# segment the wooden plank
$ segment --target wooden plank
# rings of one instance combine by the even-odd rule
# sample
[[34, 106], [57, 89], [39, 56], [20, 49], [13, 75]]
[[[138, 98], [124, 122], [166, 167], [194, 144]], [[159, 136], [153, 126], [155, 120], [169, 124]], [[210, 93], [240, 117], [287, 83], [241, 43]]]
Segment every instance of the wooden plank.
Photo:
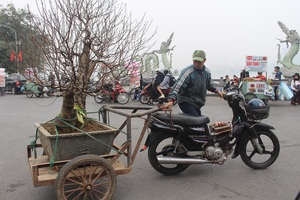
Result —
[[[64, 166], [62, 165], [68, 161], [64, 161], [54, 162], [57, 167], [53, 167], [53, 169], [50, 169], [50, 163], [48, 157], [49, 156], [39, 156], [36, 158], [29, 158], [28, 160], [32, 176], [33, 184], [36, 187], [44, 186], [53, 185], [59, 172], [58, 167]], [[116, 173], [116, 175], [122, 175], [131, 172], [131, 167], [126, 167], [118, 160], [112, 164], [113, 167]]]

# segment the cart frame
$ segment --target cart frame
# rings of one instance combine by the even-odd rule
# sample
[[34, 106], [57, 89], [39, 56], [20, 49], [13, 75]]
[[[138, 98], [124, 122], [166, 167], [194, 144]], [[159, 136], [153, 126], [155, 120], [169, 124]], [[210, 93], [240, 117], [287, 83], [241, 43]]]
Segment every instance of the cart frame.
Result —
[[[96, 112], [88, 112], [91, 113], [98, 113], [99, 122], [102, 116], [103, 123], [110, 125], [110, 112], [120, 115], [125, 117], [125, 121], [121, 125], [115, 134], [115, 138], [120, 134], [126, 126], [126, 130], [127, 140], [120, 146], [114, 145], [109, 147], [116, 152], [114, 154], [98, 155], [108, 161], [112, 166], [114, 170], [116, 175], [128, 174], [131, 170], [143, 138], [145, 134], [148, 127], [148, 124], [153, 113], [160, 110], [160, 108], [156, 107], [143, 106], [139, 107], [133, 106], [107, 106], [105, 105]], [[43, 155], [37, 156], [32, 154], [32, 149], [31, 145], [27, 145], [27, 154], [29, 166], [31, 173], [34, 187], [53, 185], [62, 167], [73, 159], [69, 160], [55, 161], [51, 169], [49, 159], [47, 155]], [[142, 129], [134, 149], [132, 147], [132, 139], [131, 141], [132, 133], [131, 134], [132, 123], [131, 125], [132, 118], [140, 118], [145, 120]], [[123, 155], [128, 158], [126, 164], [121, 163], [118, 159]], [[36, 144], [36, 149], [43, 149], [41, 144]], [[125, 109], [126, 110], [132, 110], [131, 113], [120, 111]], [[143, 112], [138, 112], [139, 110], [143, 110]]]

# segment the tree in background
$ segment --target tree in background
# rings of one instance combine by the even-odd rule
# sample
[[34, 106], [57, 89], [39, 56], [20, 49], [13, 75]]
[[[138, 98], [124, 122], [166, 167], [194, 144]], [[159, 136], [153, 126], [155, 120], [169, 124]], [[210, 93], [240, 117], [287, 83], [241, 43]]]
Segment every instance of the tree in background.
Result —
[[[44, 68], [53, 73], [57, 82], [55, 87], [62, 93], [63, 99], [63, 104], [59, 117], [65, 119], [72, 119], [76, 118], [75, 104], [84, 110], [86, 106], [86, 97], [89, 93], [88, 85], [93, 74], [97, 74], [95, 81], [101, 81], [108, 76], [118, 80], [127, 75], [127, 71], [126, 66], [135, 61], [135, 57], [143, 54], [148, 51], [151, 45], [147, 45], [149, 41], [154, 35], [155, 31], [148, 36], [148, 32], [151, 24], [143, 19], [137, 20], [133, 20], [131, 14], [127, 12], [126, 4], [121, 3], [115, 0], [54, 0], [47, 3], [41, 0], [37, 5], [39, 10], [39, 16], [31, 18], [32, 32], [30, 39], [35, 45], [35, 50], [41, 51], [45, 61]], [[46, 84], [40, 77], [40, 71], [32, 66], [35, 78], [39, 79], [41, 85]], [[79, 126], [78, 120], [71, 123]], [[64, 76], [64, 80], [60, 79]]]
[[[19, 72], [23, 73], [26, 68], [36, 67], [41, 66], [42, 59], [40, 57], [41, 54], [38, 51], [28, 39], [29, 33], [33, 31], [30, 26], [29, 21], [32, 17], [29, 11], [25, 9], [16, 9], [13, 4], [8, 4], [5, 8], [0, 4], [0, 67], [5, 68], [8, 74]], [[14, 37], [17, 36], [17, 38]]]

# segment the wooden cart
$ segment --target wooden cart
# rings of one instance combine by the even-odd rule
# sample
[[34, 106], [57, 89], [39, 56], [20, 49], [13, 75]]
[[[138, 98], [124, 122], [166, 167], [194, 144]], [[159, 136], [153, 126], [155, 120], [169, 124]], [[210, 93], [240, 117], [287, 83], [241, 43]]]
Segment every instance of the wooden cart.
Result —
[[[55, 194], [57, 199], [111, 199], [116, 189], [116, 175], [120, 175], [129, 173], [141, 145], [142, 140], [148, 127], [148, 124], [152, 114], [160, 109], [147, 106], [148, 107], [114, 106], [110, 107], [104, 106], [97, 112], [100, 120], [102, 116], [103, 122], [108, 125], [110, 124], [110, 113], [114, 113], [125, 117], [124, 121], [114, 134], [115, 139], [121, 134], [125, 132], [126, 141], [121, 145], [114, 144], [110, 146], [111, 152], [105, 155], [100, 155], [84, 154], [69, 160], [63, 160], [52, 162], [49, 161], [49, 157], [47, 154], [37, 155], [38, 150], [44, 150], [41, 144], [35, 144], [33, 149], [32, 145], [27, 145], [27, 153], [29, 166], [31, 173], [34, 187], [54, 185]], [[132, 141], [131, 126], [132, 118], [139, 118], [145, 122], [134, 149], [132, 149]], [[125, 163], [122, 163], [119, 158], [122, 156], [126, 159]], [[126, 128], [123, 132], [122, 130]]]

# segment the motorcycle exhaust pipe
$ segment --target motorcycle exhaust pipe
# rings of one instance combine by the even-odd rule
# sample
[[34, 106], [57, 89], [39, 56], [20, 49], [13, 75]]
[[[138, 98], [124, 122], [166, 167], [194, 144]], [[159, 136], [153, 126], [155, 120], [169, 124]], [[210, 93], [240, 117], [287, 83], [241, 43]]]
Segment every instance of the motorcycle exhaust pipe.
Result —
[[159, 163], [162, 164], [198, 164], [215, 163], [219, 163], [215, 161], [210, 161], [198, 158], [184, 158], [168, 157], [159, 157], [157, 158]]

